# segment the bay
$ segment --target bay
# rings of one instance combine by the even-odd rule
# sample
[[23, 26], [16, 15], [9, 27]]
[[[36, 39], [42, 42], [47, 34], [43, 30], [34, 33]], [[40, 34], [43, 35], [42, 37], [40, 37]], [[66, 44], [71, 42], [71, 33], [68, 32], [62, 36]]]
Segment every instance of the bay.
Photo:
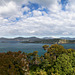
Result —
[[[40, 56], [44, 54], [46, 51], [41, 47], [46, 44], [31, 43], [0, 43], [0, 53], [4, 52], [13, 51], [11, 52], [16, 52], [21, 51], [27, 53], [31, 53], [35, 51], [38, 51], [38, 53]], [[65, 47], [63, 48], [69, 49], [70, 48], [75, 49], [75, 44], [62, 44], [61, 45]], [[51, 44], [47, 44], [50, 46], [51, 46]]]

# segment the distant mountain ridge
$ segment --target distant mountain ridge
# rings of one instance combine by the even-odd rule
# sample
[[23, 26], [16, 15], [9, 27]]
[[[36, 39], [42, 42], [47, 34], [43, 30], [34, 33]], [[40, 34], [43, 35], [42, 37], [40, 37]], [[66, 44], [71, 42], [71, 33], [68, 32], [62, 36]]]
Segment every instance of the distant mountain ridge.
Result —
[[8, 42], [12, 41], [10, 42], [15, 41], [21, 42], [24, 41], [31, 41], [31, 42], [35, 41], [39, 41], [40, 39], [41, 38], [33, 37], [26, 37], [28, 38], [22, 37], [10, 38], [2, 38], [4, 37], [0, 38], [0, 42]]
[[75, 40], [75, 38], [65, 37], [55, 38], [57, 37], [45, 37], [42, 39], [62, 39], [71, 40]]
[[75, 40], [75, 38], [65, 37], [60, 37], [60, 39], [72, 40]]
[[[72, 43], [74, 39], [75, 42], [75, 38], [65, 37], [56, 38], [54, 37], [45, 37], [41, 38], [35, 37], [22, 37], [10, 38], [6, 38], [2, 37], [1, 39], [0, 37], [0, 42], [5, 43], [12, 42], [10, 43], [15, 42], [19, 42], [28, 43], [59, 43], [61, 40], [62, 43], [66, 43], [68, 42], [64, 42], [66, 39], [67, 41]], [[49, 41], [50, 41], [51, 42], [49, 42]]]

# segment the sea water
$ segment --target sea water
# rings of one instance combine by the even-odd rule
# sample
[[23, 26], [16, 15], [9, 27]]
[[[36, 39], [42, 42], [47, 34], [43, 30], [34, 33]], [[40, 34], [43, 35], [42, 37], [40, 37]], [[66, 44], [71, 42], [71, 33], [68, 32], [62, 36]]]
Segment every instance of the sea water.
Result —
[[[1, 52], [6, 52], [10, 51], [15, 52], [21, 51], [27, 53], [31, 53], [35, 51], [38, 51], [39, 56], [40, 55], [44, 55], [45, 51], [46, 52], [42, 47], [44, 44], [45, 46], [45, 44], [31, 43], [0, 43], [0, 52], [3, 53]], [[61, 45], [65, 47], [63, 48], [69, 49], [70, 48], [75, 49], [75, 44], [62, 44]], [[47, 44], [47, 45], [51, 46], [51, 44]]]

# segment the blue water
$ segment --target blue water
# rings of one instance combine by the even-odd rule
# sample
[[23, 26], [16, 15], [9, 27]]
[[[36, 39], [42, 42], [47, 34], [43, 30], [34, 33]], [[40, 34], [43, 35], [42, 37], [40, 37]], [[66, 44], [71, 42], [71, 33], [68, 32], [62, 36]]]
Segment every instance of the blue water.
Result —
[[[21, 52], [31, 53], [35, 51], [39, 51], [38, 52], [39, 55], [42, 55], [47, 51], [43, 50], [42, 46], [46, 44], [42, 44], [32, 43], [0, 43], [0, 52], [6, 52], [10, 51], [14, 52], [23, 51]], [[75, 44], [61, 44], [65, 47], [64, 48], [68, 49], [71, 48], [75, 49]], [[51, 47], [51, 44], [47, 44], [50, 45]]]

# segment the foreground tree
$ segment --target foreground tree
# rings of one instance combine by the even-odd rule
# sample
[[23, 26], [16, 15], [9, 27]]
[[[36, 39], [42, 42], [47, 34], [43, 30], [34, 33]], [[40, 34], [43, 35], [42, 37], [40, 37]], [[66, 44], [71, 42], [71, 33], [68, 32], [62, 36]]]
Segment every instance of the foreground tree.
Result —
[[67, 75], [71, 75], [72, 71], [73, 73], [73, 68], [70, 62], [69, 56], [65, 54], [63, 54], [59, 56], [56, 61], [56, 69], [58, 70], [60, 75], [64, 75], [63, 74]]
[[44, 50], [48, 50], [49, 46], [50, 45], [45, 45], [43, 46]]
[[34, 51], [33, 53], [28, 53], [28, 54], [23, 52], [23, 54], [21, 51], [17, 52], [10, 52], [10, 51], [6, 53], [0, 53], [0, 75], [75, 75], [75, 50], [73, 49], [64, 49], [64, 47], [60, 45], [56, 44], [53, 45], [52, 45], [49, 47], [48, 45], [44, 45], [43, 48], [48, 51], [42, 56], [40, 58], [38, 55], [38, 51]]

